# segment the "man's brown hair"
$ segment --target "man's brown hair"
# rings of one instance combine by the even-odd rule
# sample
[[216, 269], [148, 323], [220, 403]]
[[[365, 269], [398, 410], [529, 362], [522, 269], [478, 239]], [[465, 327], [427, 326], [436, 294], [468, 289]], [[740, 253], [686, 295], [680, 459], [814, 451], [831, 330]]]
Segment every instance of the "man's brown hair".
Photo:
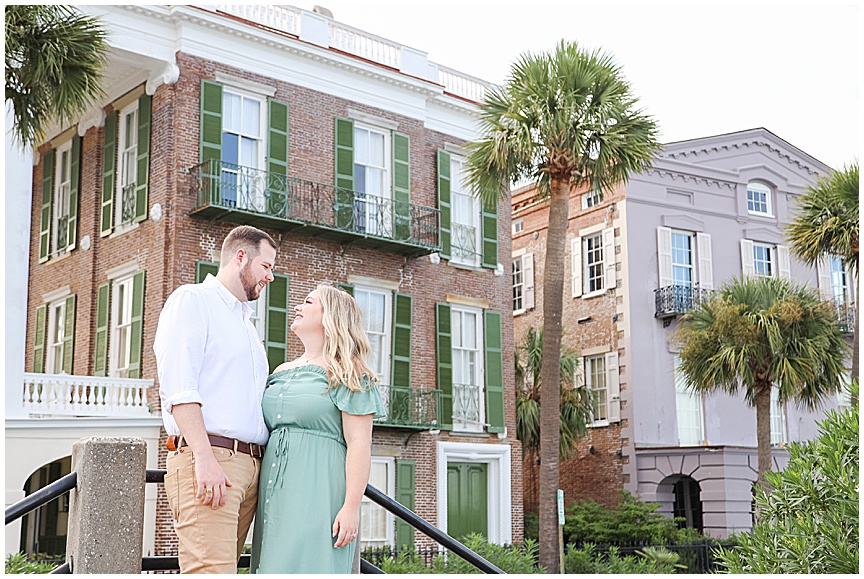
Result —
[[242, 225], [233, 229], [225, 238], [222, 245], [220, 263], [220, 269], [229, 259], [230, 261], [239, 249], [245, 250], [249, 257], [253, 259], [259, 255], [261, 242], [266, 241], [274, 250], [278, 250], [276, 243], [269, 234], [255, 227], [246, 225]]

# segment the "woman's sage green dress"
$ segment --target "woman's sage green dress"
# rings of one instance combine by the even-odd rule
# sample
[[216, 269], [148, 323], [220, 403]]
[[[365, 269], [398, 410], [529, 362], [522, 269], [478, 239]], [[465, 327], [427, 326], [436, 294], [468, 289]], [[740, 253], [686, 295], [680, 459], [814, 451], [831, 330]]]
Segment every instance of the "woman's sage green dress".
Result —
[[274, 373], [268, 379], [262, 403], [265, 420], [271, 434], [261, 466], [258, 504], [255, 520], [251, 568], [253, 573], [350, 573], [357, 541], [339, 549], [333, 548], [332, 525], [344, 502], [346, 489], [345, 471], [346, 447], [342, 425], [342, 411], [355, 415], [374, 414], [377, 418], [386, 412], [377, 386], [353, 392], [342, 384], [329, 391], [325, 368], [309, 364]]

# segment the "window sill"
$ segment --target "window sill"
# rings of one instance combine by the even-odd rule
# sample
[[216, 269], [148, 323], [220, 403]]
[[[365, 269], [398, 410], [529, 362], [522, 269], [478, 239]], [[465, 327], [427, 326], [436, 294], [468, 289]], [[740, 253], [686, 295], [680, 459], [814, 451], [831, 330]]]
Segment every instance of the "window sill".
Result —
[[475, 431], [455, 430], [455, 429], [450, 431], [450, 434], [455, 436], [462, 437], [488, 437], [491, 435], [485, 431]]
[[599, 290], [589, 293], [580, 295], [583, 300], [590, 299], [602, 296], [606, 294], [606, 289], [601, 289], [603, 290]]
[[514, 310], [513, 312], [513, 315], [514, 317], [522, 315], [526, 313], [527, 313], [528, 310], [526, 309], [522, 309], [518, 310]]
[[113, 239], [121, 236], [127, 233], [137, 229], [141, 225], [138, 223], [130, 223], [132, 224], [123, 225], [116, 228], [108, 237], [108, 239]]
[[752, 217], [757, 217], [769, 219], [776, 219], [776, 216], [772, 214], [757, 212], [755, 212], [748, 210], [748, 215]]
[[611, 423], [607, 420], [603, 420], [605, 421], [598, 421], [587, 424], [586, 425], [587, 428], [598, 428], [607, 427], [611, 425]]
[[56, 254], [49, 256], [48, 260], [42, 262], [42, 263], [49, 264], [56, 263], [63, 260], [67, 258], [71, 255], [72, 251], [64, 251], [64, 252]]
[[451, 260], [448, 261], [448, 265], [455, 268], [460, 269], [477, 272], [482, 272], [487, 270], [481, 266], [477, 265], [473, 265]]

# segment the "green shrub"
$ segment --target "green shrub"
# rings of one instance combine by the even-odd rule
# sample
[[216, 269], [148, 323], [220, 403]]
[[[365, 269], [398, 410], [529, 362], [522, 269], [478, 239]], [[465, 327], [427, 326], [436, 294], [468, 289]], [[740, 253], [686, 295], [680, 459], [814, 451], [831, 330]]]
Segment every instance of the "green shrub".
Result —
[[[656, 559], [635, 555], [621, 555], [618, 547], [610, 547], [607, 553], [598, 552], [594, 544], [586, 544], [579, 548], [569, 544], [565, 550], [564, 565], [564, 572], [568, 574], [649, 574], [674, 573], [674, 564], [659, 563]], [[666, 550], [665, 554], [671, 554]]]
[[[464, 545], [493, 564], [509, 574], [529, 574], [545, 572], [537, 568], [538, 548], [536, 541], [528, 539], [520, 546], [504, 546], [488, 543], [485, 538], [478, 534], [471, 534], [461, 540]], [[387, 574], [476, 574], [482, 572], [453, 552], [443, 555], [436, 555], [432, 561], [431, 567], [427, 567], [423, 559], [417, 553], [408, 551], [399, 553], [396, 557], [390, 557], [382, 561], [380, 568]]]
[[415, 551], [404, 551], [399, 553], [394, 557], [388, 557], [382, 561], [380, 567], [383, 572], [387, 574], [430, 574], [433, 572], [431, 568], [427, 567], [423, 559]]
[[537, 513], [531, 512], [527, 512], [523, 514], [524, 528], [524, 537], [527, 539], [539, 540], [539, 517]]
[[5, 574], [48, 574], [62, 563], [52, 563], [40, 562], [36, 560], [42, 557], [38, 555], [28, 556], [23, 553], [21, 553], [7, 555], [5, 563]]
[[[844, 412], [830, 411], [826, 420], [820, 423], [818, 437], [806, 443], [789, 445], [789, 463], [783, 471], [767, 473], [771, 491], [757, 491], [756, 503], [759, 521], [751, 532], [737, 535], [738, 545], [730, 550], [721, 550], [719, 557], [723, 566], [731, 573], [857, 574], [859, 568], [859, 408], [857, 403]], [[852, 392], [857, 398], [858, 386], [853, 383]]]

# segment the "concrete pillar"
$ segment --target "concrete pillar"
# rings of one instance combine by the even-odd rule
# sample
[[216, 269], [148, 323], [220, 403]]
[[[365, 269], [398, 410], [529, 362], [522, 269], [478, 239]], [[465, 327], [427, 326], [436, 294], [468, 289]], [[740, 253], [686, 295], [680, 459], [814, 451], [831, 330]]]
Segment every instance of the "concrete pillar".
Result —
[[77, 474], [77, 486], [71, 493], [67, 547], [67, 557], [73, 573], [141, 574], [146, 463], [146, 444], [142, 438], [122, 437], [85, 437], [73, 444], [72, 468]]

